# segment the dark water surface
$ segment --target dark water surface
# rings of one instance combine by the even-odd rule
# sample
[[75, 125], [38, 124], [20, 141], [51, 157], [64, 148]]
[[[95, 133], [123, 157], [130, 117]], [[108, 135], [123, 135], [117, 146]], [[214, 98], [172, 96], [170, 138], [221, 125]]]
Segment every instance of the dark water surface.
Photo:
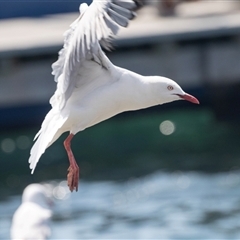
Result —
[[[239, 146], [240, 140], [240, 130], [238, 122], [221, 122], [217, 120], [212, 112], [206, 108], [200, 108], [163, 111], [161, 110], [150, 112], [145, 111], [126, 113], [108, 120], [77, 134], [72, 141], [72, 147], [78, 162], [81, 168], [81, 178], [87, 180], [91, 179], [100, 180], [125, 179], [128, 177], [145, 175], [157, 170], [172, 171], [178, 170], [187, 171], [201, 171], [208, 172], [229, 171], [238, 169], [240, 165], [240, 150]], [[65, 178], [68, 165], [66, 153], [63, 146], [63, 142], [67, 135], [66, 133], [51, 146], [41, 158], [33, 177], [29, 173], [28, 159], [33, 137], [38, 132], [38, 127], [30, 127], [28, 128], [0, 130], [0, 167], [1, 171], [0, 180], [0, 188], [11, 189], [14, 191], [21, 188], [20, 183], [26, 184], [35, 181], [45, 181], [51, 179]]]

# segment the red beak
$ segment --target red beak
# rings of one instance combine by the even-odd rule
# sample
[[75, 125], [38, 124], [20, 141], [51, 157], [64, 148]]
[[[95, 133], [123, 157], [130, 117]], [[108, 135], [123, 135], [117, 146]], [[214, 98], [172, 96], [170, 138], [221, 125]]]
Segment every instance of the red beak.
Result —
[[191, 95], [186, 93], [187, 94], [181, 95], [177, 95], [180, 97], [184, 100], [191, 102], [195, 104], [200, 104], [198, 100], [198, 99]]

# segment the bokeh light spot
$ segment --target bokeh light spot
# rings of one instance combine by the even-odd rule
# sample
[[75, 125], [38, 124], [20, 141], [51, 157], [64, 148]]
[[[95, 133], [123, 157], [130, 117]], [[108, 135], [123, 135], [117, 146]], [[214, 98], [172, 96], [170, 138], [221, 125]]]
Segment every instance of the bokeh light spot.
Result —
[[1, 148], [3, 152], [8, 153], [12, 153], [15, 149], [16, 145], [15, 147], [15, 143], [12, 139], [8, 138], [5, 138], [7, 139], [2, 140], [1, 144]]
[[67, 187], [67, 182], [65, 181], [61, 181], [63, 182], [60, 182], [58, 186], [54, 187], [53, 192], [52, 192], [54, 197], [59, 200], [61, 200], [65, 199], [69, 197], [69, 191]]
[[175, 130], [175, 126], [173, 122], [169, 120], [165, 120], [167, 121], [163, 121], [160, 125], [159, 128], [160, 132], [164, 135], [169, 135], [173, 134]]

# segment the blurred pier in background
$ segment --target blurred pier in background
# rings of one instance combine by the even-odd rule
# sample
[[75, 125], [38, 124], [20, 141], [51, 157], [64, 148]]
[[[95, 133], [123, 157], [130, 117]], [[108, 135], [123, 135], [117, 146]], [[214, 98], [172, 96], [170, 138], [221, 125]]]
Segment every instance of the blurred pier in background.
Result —
[[[240, 69], [239, 65], [240, 59], [240, 4], [236, 1], [224, 1], [220, 2], [206, 1], [199, 1], [180, 4], [175, 7], [175, 15], [166, 17], [159, 16], [158, 8], [148, 5], [139, 12], [139, 16], [131, 23], [129, 28], [122, 30], [114, 43], [115, 48], [114, 52], [107, 52], [113, 63], [145, 75], [162, 75], [173, 79], [181, 85], [184, 89], [193, 93], [199, 97], [202, 105], [206, 104], [212, 108], [219, 119], [232, 119], [239, 116], [238, 108], [240, 85]], [[15, 119], [18, 118], [18, 125], [40, 124], [43, 116], [49, 108], [48, 100], [55, 90], [55, 83], [51, 74], [51, 65], [57, 58], [57, 52], [61, 49], [63, 42], [63, 34], [78, 15], [78, 13], [61, 14], [49, 15], [39, 18], [28, 18], [6, 19], [0, 21], [0, 30], [1, 34], [0, 43], [0, 112], [1, 116], [0, 123], [1, 127], [16, 125]]]

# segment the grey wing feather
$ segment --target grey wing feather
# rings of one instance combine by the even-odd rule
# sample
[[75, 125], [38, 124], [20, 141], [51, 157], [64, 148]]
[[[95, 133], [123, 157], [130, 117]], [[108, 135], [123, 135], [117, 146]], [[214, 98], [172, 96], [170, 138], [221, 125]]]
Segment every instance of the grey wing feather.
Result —
[[108, 10], [108, 14], [111, 18], [113, 20], [118, 24], [123, 27], [127, 27], [129, 19], [126, 18], [116, 12], [110, 8]]
[[135, 13], [132, 11], [126, 8], [121, 7], [115, 4], [111, 3], [110, 5], [112, 10], [117, 13], [126, 18], [131, 20], [132, 19], [135, 17]]
[[56, 91], [50, 102], [52, 105], [58, 103], [58, 107], [61, 109], [65, 106], [66, 102], [71, 95], [77, 80], [77, 75], [81, 67], [81, 62], [92, 59], [107, 68], [109, 67], [103, 64], [110, 64], [101, 49], [100, 44], [108, 50], [111, 46], [111, 41], [118, 32], [121, 26], [123, 27], [127, 27], [128, 23], [135, 15], [135, 11], [139, 6], [139, 0], [94, 0], [92, 4], [88, 7], [87, 4], [81, 4], [79, 9], [81, 9], [79, 18], [72, 23], [69, 30], [64, 33], [64, 44], [63, 49], [59, 51], [59, 58], [52, 66], [52, 74], [55, 75], [55, 81], [58, 82]]
[[112, 2], [117, 5], [122, 7], [126, 9], [136, 9], [138, 2], [139, 1], [125, 0], [113, 0]]
[[69, 29], [63, 34], [64, 38], [64, 43], [63, 48], [59, 51], [58, 55], [59, 54], [58, 60], [52, 64], [52, 74], [55, 75], [54, 79], [57, 83], [59, 77], [62, 73], [63, 72], [63, 68], [65, 61], [66, 52], [70, 43], [71, 37], [72, 37], [77, 26], [80, 20], [84, 13], [87, 9], [88, 8], [87, 4], [83, 3], [85, 4], [81, 4], [79, 8], [80, 16], [71, 24]]

